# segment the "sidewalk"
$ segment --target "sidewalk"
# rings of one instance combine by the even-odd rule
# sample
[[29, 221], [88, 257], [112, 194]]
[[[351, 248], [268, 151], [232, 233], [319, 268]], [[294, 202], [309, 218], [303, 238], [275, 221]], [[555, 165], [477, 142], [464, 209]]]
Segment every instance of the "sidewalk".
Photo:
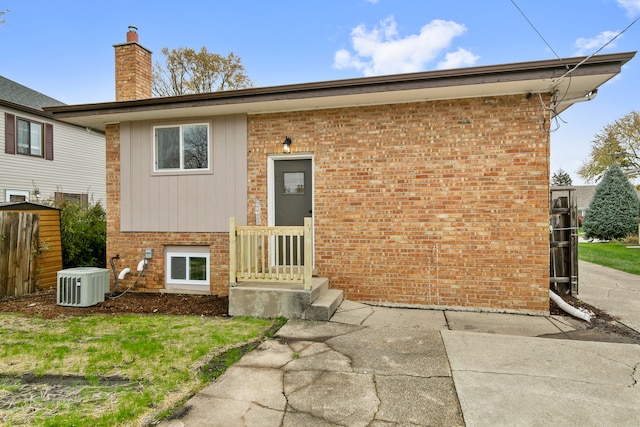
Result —
[[[571, 332], [585, 327], [581, 321], [562, 316], [541, 317], [503, 314], [404, 309], [377, 307], [344, 301], [330, 322], [289, 321], [276, 336], [245, 356], [224, 374], [187, 402], [181, 417], [160, 424], [164, 426], [412, 426], [579, 425], [637, 425], [640, 418], [640, 345], [571, 340]], [[628, 294], [601, 290], [601, 279], [588, 280], [589, 274], [603, 273], [599, 270], [588, 274], [581, 271], [581, 294], [604, 293], [614, 300], [620, 297], [628, 299]], [[640, 317], [640, 312], [628, 312], [629, 317]], [[615, 287], [627, 289], [620, 280]]]

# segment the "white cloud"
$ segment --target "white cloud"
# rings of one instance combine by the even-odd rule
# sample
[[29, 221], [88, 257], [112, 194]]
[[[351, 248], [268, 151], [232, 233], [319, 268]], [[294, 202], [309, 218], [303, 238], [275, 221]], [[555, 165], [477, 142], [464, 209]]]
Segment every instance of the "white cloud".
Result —
[[[577, 55], [584, 55], [593, 53], [614, 37], [615, 37], [617, 33], [613, 31], [605, 31], [592, 38], [581, 38], [577, 39], [574, 43], [578, 50], [576, 52]], [[615, 42], [613, 42], [606, 47], [611, 48], [615, 47]]]
[[639, 13], [640, 13], [640, 0], [617, 0], [618, 5], [624, 9], [625, 9], [627, 13], [629, 16], [633, 16]]
[[473, 65], [479, 58], [479, 56], [473, 54], [467, 50], [460, 48], [454, 52], [450, 52], [445, 55], [445, 60], [438, 63], [437, 68], [440, 69], [445, 69], [458, 68]]
[[[400, 37], [394, 17], [390, 16], [383, 21], [377, 26], [370, 30], [363, 24], [357, 26], [351, 32], [353, 51], [342, 49], [336, 52], [334, 59], [334, 67], [339, 69], [354, 68], [360, 71], [366, 76], [413, 72], [423, 70], [426, 63], [434, 60], [449, 47], [453, 39], [465, 33], [467, 27], [452, 21], [434, 20], [422, 27], [419, 34], [414, 34], [404, 37]], [[457, 51], [447, 54], [442, 64], [460, 64], [471, 65], [479, 58], [462, 48]]]

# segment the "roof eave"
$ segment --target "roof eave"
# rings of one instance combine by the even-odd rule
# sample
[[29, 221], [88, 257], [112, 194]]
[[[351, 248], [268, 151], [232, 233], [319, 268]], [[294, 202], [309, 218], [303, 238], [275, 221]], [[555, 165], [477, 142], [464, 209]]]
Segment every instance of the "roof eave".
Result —
[[[289, 108], [294, 109], [296, 102], [316, 98], [334, 99], [337, 107], [348, 106], [349, 97], [395, 92], [409, 94], [411, 90], [478, 85], [492, 86], [495, 91], [498, 85], [518, 81], [544, 81], [546, 90], [551, 93], [558, 80], [570, 69], [578, 64], [582, 65], [572, 73], [572, 77], [596, 75], [608, 76], [604, 82], [619, 73], [622, 66], [634, 57], [635, 52], [628, 52], [588, 57], [578, 57], [559, 60], [548, 60], [413, 73], [266, 87], [170, 97], [90, 104], [49, 107], [44, 109], [58, 119], [73, 118], [80, 122], [82, 117], [103, 116], [106, 122], [109, 116], [120, 117], [133, 113], [141, 113], [160, 110], [193, 109], [208, 107], [234, 106], [238, 109], [242, 109], [241, 105], [245, 105], [248, 113], [251, 107], [263, 103], [286, 102]], [[342, 100], [345, 104], [339, 105]]]

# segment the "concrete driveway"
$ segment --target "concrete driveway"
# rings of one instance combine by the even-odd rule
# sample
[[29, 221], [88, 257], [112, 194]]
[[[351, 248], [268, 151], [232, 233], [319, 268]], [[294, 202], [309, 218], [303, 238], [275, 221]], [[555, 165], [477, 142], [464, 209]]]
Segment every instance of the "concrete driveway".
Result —
[[[586, 326], [580, 321], [562, 316], [537, 317], [507, 314], [442, 311], [376, 307], [345, 301], [330, 322], [290, 321], [275, 336], [247, 355], [185, 404], [179, 417], [163, 422], [164, 426], [416, 426], [537, 426], [556, 425], [605, 426], [637, 426], [640, 422], [640, 345], [574, 340], [571, 333]], [[634, 305], [636, 276], [619, 278], [612, 273], [580, 264], [580, 297], [594, 305], [596, 301], [609, 304], [617, 309], [616, 300], [624, 299], [624, 324], [636, 325], [640, 316]]]
[[640, 276], [635, 275], [586, 262], [579, 261], [579, 290], [577, 297], [591, 305], [596, 307], [619, 319], [621, 323], [635, 330], [640, 332]]

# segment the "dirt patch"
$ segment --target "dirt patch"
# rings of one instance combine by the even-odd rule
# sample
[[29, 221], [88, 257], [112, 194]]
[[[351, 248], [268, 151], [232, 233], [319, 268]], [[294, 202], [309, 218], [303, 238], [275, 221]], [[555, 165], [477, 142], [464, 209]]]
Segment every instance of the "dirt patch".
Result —
[[[117, 298], [108, 298], [103, 302], [90, 307], [70, 307], [57, 305], [55, 292], [50, 291], [17, 298], [0, 300], [0, 312], [11, 312], [20, 313], [27, 316], [39, 316], [45, 318], [53, 318], [61, 316], [71, 316], [100, 314], [104, 315], [145, 314], [190, 315], [213, 317], [228, 317], [228, 297], [223, 297], [212, 295], [194, 295], [159, 293], [144, 293], [128, 292]], [[623, 325], [613, 316], [570, 295], [563, 295], [563, 299], [572, 306], [585, 309], [594, 314], [594, 318], [590, 323], [584, 322], [585, 332], [579, 331], [569, 338], [640, 344], [640, 333]], [[550, 306], [551, 315], [568, 316], [565, 312], [559, 309], [557, 305], [551, 301]]]
[[[640, 344], [640, 333], [632, 329], [621, 323], [618, 319], [599, 309], [586, 303], [571, 295], [559, 295], [563, 300], [572, 306], [592, 313], [592, 318], [591, 322], [584, 322], [585, 330], [567, 334], [568, 338], [612, 342]], [[568, 316], [563, 310], [562, 310], [552, 301], [550, 301], [550, 315]]]
[[158, 293], [142, 293], [128, 292], [116, 298], [107, 297], [105, 301], [89, 307], [72, 307], [57, 305], [55, 292], [44, 292], [18, 298], [0, 300], [0, 312], [9, 312], [20, 313], [27, 316], [37, 316], [45, 318], [53, 318], [61, 316], [71, 316], [101, 314], [106, 315], [141, 314], [192, 315], [194, 316], [223, 317], [228, 316], [228, 298], [214, 295], [193, 295]]

